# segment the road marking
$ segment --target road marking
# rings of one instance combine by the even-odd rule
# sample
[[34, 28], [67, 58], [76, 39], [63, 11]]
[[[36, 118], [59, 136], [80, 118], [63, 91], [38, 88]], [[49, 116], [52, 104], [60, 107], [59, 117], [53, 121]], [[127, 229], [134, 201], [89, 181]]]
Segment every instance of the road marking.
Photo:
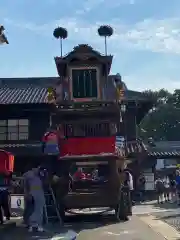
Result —
[[176, 229], [164, 222], [151, 215], [147, 216], [140, 217], [140, 219], [145, 223], [153, 230], [157, 233], [164, 237], [165, 239], [170, 240], [176, 240], [180, 239], [180, 234]]
[[71, 230], [70, 230], [65, 234], [58, 234], [52, 237], [51, 240], [75, 240], [77, 237], [77, 233]]
[[119, 236], [124, 235], [130, 234], [134, 234], [136, 232], [134, 231], [127, 231], [125, 230], [118, 233], [116, 232], [105, 231], [104, 234], [105, 235]]

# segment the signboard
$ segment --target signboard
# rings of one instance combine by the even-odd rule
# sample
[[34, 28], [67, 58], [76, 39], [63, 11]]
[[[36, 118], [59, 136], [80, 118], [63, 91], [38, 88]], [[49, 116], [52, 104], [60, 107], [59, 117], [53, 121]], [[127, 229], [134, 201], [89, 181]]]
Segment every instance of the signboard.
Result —
[[145, 190], [149, 190], [147, 191], [151, 190], [151, 191], [155, 189], [154, 183], [155, 181], [154, 177], [154, 173], [144, 173], [144, 176], [146, 181], [145, 186]]
[[14, 209], [24, 209], [24, 196], [22, 195], [11, 195], [11, 208]]
[[116, 136], [116, 146], [120, 148], [124, 148], [125, 143], [125, 139], [124, 136]]

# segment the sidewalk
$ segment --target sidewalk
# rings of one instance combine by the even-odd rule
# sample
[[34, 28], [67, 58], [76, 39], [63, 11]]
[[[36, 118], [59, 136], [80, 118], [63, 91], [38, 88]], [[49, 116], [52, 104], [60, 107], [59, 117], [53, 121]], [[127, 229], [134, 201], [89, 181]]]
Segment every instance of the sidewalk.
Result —
[[156, 202], [150, 201], [152, 202], [147, 202], [141, 205], [137, 206], [134, 207], [134, 213], [136, 212], [140, 219], [141, 220], [148, 225], [152, 229], [159, 234], [163, 235], [165, 239], [170, 240], [180, 240], [180, 207], [175, 203], [166, 203], [158, 205]]
[[148, 201], [150, 202], [141, 203], [143, 204], [135, 205], [133, 208], [133, 214], [139, 215], [144, 214], [156, 213], [170, 212], [174, 212], [180, 214], [180, 207], [176, 205], [178, 204], [172, 203], [167, 203], [161, 204], [157, 204], [157, 201]]
[[77, 240], [85, 240], [83, 239], [89, 240], [93, 240], [91, 239], [98, 240], [102, 240], [100, 239], [109, 240], [117, 240], [121, 239], [126, 240], [164, 240], [164, 238], [162, 235], [158, 234], [146, 223], [136, 216], [133, 216], [131, 220], [127, 222], [108, 225], [100, 228], [97, 228], [89, 230], [84, 230], [80, 232], [77, 238]]

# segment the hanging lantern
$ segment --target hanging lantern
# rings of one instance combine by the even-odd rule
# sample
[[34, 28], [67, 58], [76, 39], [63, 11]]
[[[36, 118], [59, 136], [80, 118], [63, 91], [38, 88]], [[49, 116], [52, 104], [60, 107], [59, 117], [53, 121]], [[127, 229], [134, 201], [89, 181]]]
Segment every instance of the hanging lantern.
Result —
[[12, 154], [1, 149], [0, 150], [0, 173], [9, 173], [14, 171], [14, 155], [12, 155]]

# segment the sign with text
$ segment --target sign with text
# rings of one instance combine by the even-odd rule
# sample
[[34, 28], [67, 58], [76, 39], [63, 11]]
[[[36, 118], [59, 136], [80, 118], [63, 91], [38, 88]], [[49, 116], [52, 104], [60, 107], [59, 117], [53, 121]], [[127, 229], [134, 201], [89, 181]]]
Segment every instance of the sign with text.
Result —
[[11, 195], [11, 208], [14, 209], [24, 209], [24, 195]]

